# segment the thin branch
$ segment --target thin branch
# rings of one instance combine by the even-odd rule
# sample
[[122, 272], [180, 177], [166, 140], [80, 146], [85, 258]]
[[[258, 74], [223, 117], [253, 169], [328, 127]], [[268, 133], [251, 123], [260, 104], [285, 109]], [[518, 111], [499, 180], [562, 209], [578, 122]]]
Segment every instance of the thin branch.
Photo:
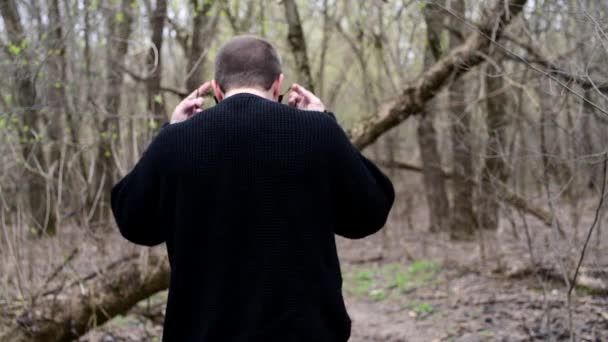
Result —
[[[551, 226], [553, 219], [553, 215], [547, 212], [542, 208], [529, 203], [525, 198], [509, 190], [505, 185], [500, 182], [497, 182], [498, 187], [500, 187], [499, 194], [499, 199], [504, 202], [535, 217], [547, 226]], [[401, 169], [416, 172], [423, 172], [422, 167], [402, 162], [375, 161], [378, 164], [385, 167]], [[443, 171], [443, 177], [449, 178], [452, 177], [450, 172]], [[473, 182], [473, 186], [477, 186], [477, 184]]]
[[575, 271], [574, 275], [570, 284], [567, 295], [569, 316], [569, 322], [571, 341], [574, 341], [574, 332], [572, 312], [571, 303], [571, 295], [576, 283], [577, 278], [583, 261], [585, 256], [589, 241], [596, 226], [599, 220], [600, 214], [603, 204], [605, 196], [606, 184], [606, 178], [608, 166], [608, 152], [604, 153], [603, 169], [603, 173], [602, 186], [598, 205], [595, 214], [594, 220], [591, 226], [588, 231]]

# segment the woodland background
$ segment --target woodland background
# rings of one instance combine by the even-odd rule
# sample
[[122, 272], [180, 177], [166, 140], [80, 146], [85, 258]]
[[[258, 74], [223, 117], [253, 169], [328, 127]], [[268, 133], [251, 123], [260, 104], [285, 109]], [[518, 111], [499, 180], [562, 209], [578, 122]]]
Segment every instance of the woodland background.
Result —
[[354, 144], [385, 169], [396, 185], [397, 200], [386, 228], [371, 239], [352, 241], [338, 239], [346, 299], [353, 322], [353, 341], [510, 340], [608, 340], [608, 259], [603, 202], [605, 195], [608, 125], [608, 2], [589, 0], [369, 0], [248, 0], [0, 0], [0, 311], [0, 341], [106, 341], [159, 340], [169, 271], [163, 247], [148, 249], [133, 246], [119, 237], [108, 206], [111, 186], [132, 167], [182, 97], [213, 76], [213, 59], [221, 44], [236, 34], [256, 34], [274, 43], [282, 56], [287, 84], [297, 82], [313, 90], [339, 118]]

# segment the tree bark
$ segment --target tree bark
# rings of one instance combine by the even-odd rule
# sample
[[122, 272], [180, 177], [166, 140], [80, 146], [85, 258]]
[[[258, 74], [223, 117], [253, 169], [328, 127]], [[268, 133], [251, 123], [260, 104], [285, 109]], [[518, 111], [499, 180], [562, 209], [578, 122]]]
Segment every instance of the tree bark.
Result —
[[[451, 112], [451, 138], [453, 158], [453, 168], [454, 178], [452, 183], [453, 191], [453, 203], [450, 226], [450, 235], [452, 239], [473, 239], [477, 225], [473, 207], [474, 173], [471, 151], [470, 120], [470, 116], [466, 111], [466, 93], [461, 83], [452, 82], [449, 88], [449, 96]], [[449, 41], [451, 49], [458, 46], [464, 30], [462, 22], [452, 17], [449, 23], [451, 28]], [[451, 12], [460, 17], [464, 17], [465, 9], [464, 0], [450, 0]]]
[[95, 327], [103, 324], [115, 316], [125, 313], [140, 301], [169, 287], [169, 265], [166, 257], [151, 256], [144, 267], [138, 260], [140, 256], [136, 255], [127, 258], [122, 262], [112, 266], [98, 274], [93, 272], [88, 282], [84, 279], [70, 284], [64, 289], [59, 289], [62, 295], [57, 295], [56, 290], [52, 290], [44, 297], [39, 299], [35, 304], [36, 310], [32, 310], [26, 305], [15, 317], [15, 326], [5, 331], [0, 337], [0, 341], [22, 342], [28, 341], [61, 342], [73, 341]]
[[[431, 107], [433, 103], [429, 102], [425, 107], [426, 111], [419, 119], [417, 130], [417, 140], [420, 151], [423, 171], [422, 175], [426, 191], [426, 197], [429, 213], [430, 232], [440, 231], [449, 229], [450, 209], [442, 167], [441, 157], [437, 144], [437, 135], [434, 126], [434, 118]], [[445, 53], [441, 48], [441, 35], [444, 30], [444, 14], [442, 8], [446, 1], [428, 2], [423, 10], [426, 25], [427, 35], [427, 43], [424, 55], [424, 69], [430, 68], [436, 60], [442, 57]]]
[[486, 88], [486, 109], [487, 113], [486, 122], [488, 133], [488, 140], [486, 148], [484, 164], [481, 174], [481, 189], [479, 195], [479, 209], [480, 225], [482, 229], [497, 230], [499, 222], [499, 201], [500, 192], [497, 188], [498, 184], [505, 184], [507, 179], [506, 163], [504, 157], [506, 141], [506, 128], [508, 124], [508, 120], [505, 111], [505, 107], [507, 103], [507, 99], [504, 93], [502, 76], [498, 74], [504, 71], [498, 69], [493, 63], [488, 63], [485, 76]]
[[108, 23], [108, 45], [106, 57], [106, 73], [105, 110], [104, 117], [101, 121], [100, 128], [100, 138], [97, 155], [97, 161], [95, 173], [97, 181], [90, 192], [90, 198], [91, 204], [98, 190], [102, 192], [101, 198], [95, 211], [94, 220], [99, 221], [105, 221], [110, 217], [109, 197], [115, 178], [115, 165], [112, 154], [113, 141], [118, 140], [120, 134], [118, 117], [121, 103], [122, 88], [124, 73], [123, 68], [116, 68], [116, 64], [122, 65], [128, 50], [128, 42], [132, 30], [133, 10], [130, 0], [122, 0], [120, 10], [116, 12], [111, 11]]
[[294, 0], [283, 0], [286, 18], [288, 25], [288, 42], [294, 55], [299, 82], [305, 87], [314, 93], [314, 83], [311, 74], [311, 70], [307, 52], [306, 42], [304, 35], [298, 10]]
[[154, 70], [148, 77], [146, 83], [148, 102], [148, 110], [155, 119], [165, 119], [165, 109], [163, 96], [161, 92], [162, 62], [163, 33], [167, 12], [167, 0], [157, 0], [155, 8], [151, 15], [150, 22], [152, 30], [152, 43], [155, 47], [151, 47], [147, 59], [148, 68]]
[[318, 69], [317, 74], [317, 93], [320, 98], [327, 98], [324, 96], [325, 92], [325, 72], [326, 56], [328, 48], [329, 42], [332, 32], [330, 29], [331, 27], [329, 11], [329, 7], [328, 0], [323, 0], [323, 30]]
[[187, 53], [188, 62], [187, 63], [187, 70], [186, 85], [187, 93], [199, 87], [203, 82], [204, 65], [206, 60], [205, 56], [209, 38], [213, 34], [206, 32], [206, 28], [212, 31], [217, 23], [217, 16], [209, 27], [205, 25], [208, 18], [208, 14], [212, 7], [214, 2], [205, 0], [191, 0], [191, 4], [193, 13], [193, 17], [192, 32], [189, 49]]

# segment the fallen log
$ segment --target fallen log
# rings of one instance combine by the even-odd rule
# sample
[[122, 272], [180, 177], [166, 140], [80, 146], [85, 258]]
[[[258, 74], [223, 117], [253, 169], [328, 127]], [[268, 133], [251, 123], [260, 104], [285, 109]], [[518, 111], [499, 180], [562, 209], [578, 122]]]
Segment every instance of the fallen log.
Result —
[[[0, 332], [0, 341], [5, 342], [46, 341], [73, 341], [95, 327], [101, 325], [115, 316], [125, 313], [139, 302], [160, 291], [167, 289], [169, 284], [169, 265], [166, 257], [151, 255], [144, 264], [139, 258], [131, 258], [127, 261], [108, 270], [107, 269], [86, 281], [81, 282], [74, 286], [68, 286], [60, 293], [39, 298], [34, 305], [25, 302], [11, 320], [13, 325]], [[1, 309], [3, 315], [8, 315], [8, 310]]]

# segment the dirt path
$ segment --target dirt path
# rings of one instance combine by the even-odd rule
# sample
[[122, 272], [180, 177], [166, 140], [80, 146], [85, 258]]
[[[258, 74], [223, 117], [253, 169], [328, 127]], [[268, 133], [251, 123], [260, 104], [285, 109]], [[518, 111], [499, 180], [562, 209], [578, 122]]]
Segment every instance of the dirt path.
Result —
[[[426, 290], [420, 290], [405, 295], [399, 300], [381, 301], [348, 297], [347, 302], [349, 312], [353, 321], [352, 341], [358, 342], [369, 341], [384, 341], [388, 342], [407, 341], [562, 341], [570, 340], [566, 302], [562, 299], [564, 294], [558, 290], [552, 289], [544, 296], [542, 291], [531, 285], [529, 279], [512, 281], [496, 280], [473, 274], [469, 274], [453, 281], [451, 296], [442, 295]], [[608, 298], [583, 295], [578, 297], [573, 312], [576, 341], [608, 341]], [[408, 303], [426, 303], [430, 309], [428, 313], [423, 313]], [[402, 304], [394, 303], [400, 300]]]
[[404, 310], [399, 308], [393, 309], [355, 300], [347, 300], [347, 307], [353, 323], [351, 337], [350, 341], [355, 342], [382, 341], [403, 342], [407, 341], [416, 342], [431, 341], [437, 338], [438, 334], [428, 327], [421, 326]]
[[[436, 281], [398, 295], [393, 294], [381, 299], [362, 298], [357, 295], [347, 296], [347, 304], [353, 323], [352, 341], [384, 341], [388, 342], [409, 341], [564, 341], [570, 340], [565, 293], [556, 284], [549, 283], [543, 291], [533, 278], [513, 279], [484, 275], [472, 272], [459, 274], [449, 270], [442, 270], [436, 276]], [[574, 301], [573, 318], [577, 341], [608, 341], [608, 297], [579, 293]], [[356, 267], [375, 267], [368, 265], [357, 265]], [[377, 270], [382, 270], [382, 265], [377, 265]], [[452, 278], [446, 283], [446, 277]]]
[[[563, 270], [572, 277], [574, 265], [580, 254], [581, 244], [565, 218], [561, 220], [569, 238], [558, 238], [552, 230], [535, 222], [530, 222], [530, 245], [526, 241], [522, 224], [511, 226], [503, 219], [503, 227], [496, 232], [485, 232], [483, 250], [479, 240], [467, 242], [452, 241], [447, 237], [417, 229], [402, 229], [388, 236], [377, 234], [371, 238], [360, 241], [337, 239], [343, 271], [345, 299], [353, 322], [352, 341], [570, 341], [569, 312], [567, 305], [567, 287], [563, 280]], [[608, 295], [594, 292], [584, 287], [577, 287], [573, 294], [572, 318], [576, 341], [608, 341]], [[601, 271], [604, 284], [608, 284], [608, 239], [594, 240], [582, 266]], [[583, 216], [582, 227], [589, 227], [592, 216]], [[541, 274], [535, 275], [533, 270], [541, 270]]]

